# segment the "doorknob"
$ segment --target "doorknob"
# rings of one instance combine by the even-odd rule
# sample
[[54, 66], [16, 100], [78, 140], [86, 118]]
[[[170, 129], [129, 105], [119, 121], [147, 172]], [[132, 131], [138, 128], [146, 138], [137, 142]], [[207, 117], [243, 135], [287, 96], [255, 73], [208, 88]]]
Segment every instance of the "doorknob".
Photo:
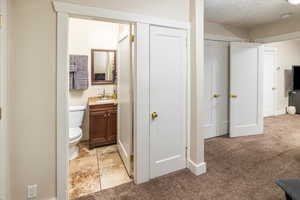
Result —
[[158, 117], [158, 114], [155, 112], [154, 112], [150, 115], [152, 116], [152, 120], [153, 120]]
[[276, 90], [275, 86], [274, 88], [273, 86], [272, 90]]
[[213, 97], [215, 98], [217, 98], [221, 95], [217, 94], [214, 94]]
[[230, 97], [233, 98], [237, 98], [237, 95], [231, 94]]

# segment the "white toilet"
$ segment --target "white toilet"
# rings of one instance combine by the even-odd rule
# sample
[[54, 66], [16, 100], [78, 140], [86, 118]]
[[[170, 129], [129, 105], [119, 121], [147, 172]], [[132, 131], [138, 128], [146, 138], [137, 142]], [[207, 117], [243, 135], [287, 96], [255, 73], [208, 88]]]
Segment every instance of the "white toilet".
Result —
[[69, 160], [75, 159], [79, 154], [79, 149], [78, 144], [82, 137], [82, 131], [81, 127], [84, 115], [85, 110], [85, 106], [71, 106], [69, 109]]

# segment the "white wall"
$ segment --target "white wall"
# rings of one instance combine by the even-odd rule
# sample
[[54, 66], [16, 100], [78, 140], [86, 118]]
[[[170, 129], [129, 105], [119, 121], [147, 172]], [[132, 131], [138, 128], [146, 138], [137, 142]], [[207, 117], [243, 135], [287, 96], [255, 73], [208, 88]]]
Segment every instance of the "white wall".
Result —
[[205, 21], [204, 26], [205, 39], [211, 39], [211, 37], [214, 37], [216, 40], [218, 37], [227, 38], [231, 40], [229, 41], [238, 41], [242, 40], [243, 41], [247, 41], [250, 39], [248, 30], [237, 27], [215, 23]]
[[88, 20], [75, 18], [71, 18], [69, 24], [70, 24], [69, 31], [69, 54], [82, 55], [88, 55], [88, 65], [89, 85], [88, 89], [84, 90], [71, 90], [69, 94], [69, 101], [70, 105], [87, 105], [88, 98], [91, 97], [97, 96], [105, 89], [107, 94], [113, 94], [114, 85], [91, 85], [91, 49], [117, 49], [118, 38], [119, 34], [119, 24], [114, 23], [110, 23], [92, 20]]
[[140, 14], [159, 17], [168, 19], [184, 21], [189, 21], [189, 0], [162, 0], [164, 1], [158, 0], [126, 0], [126, 2], [123, 0], [83, 0], [85, 1], [79, 0], [63, 0], [61, 1], [75, 3], [104, 8]]
[[279, 42], [267, 44], [264, 46], [269, 47], [273, 47], [277, 48], [278, 52], [278, 67], [280, 67], [280, 69], [278, 72], [278, 84], [277, 82], [278, 88], [278, 93], [277, 102], [278, 100], [277, 108], [277, 112], [282, 113], [288, 105], [288, 96], [285, 90], [285, 70], [291, 70], [293, 65], [300, 65], [300, 40], [293, 40], [289, 41]]
[[[10, 94], [9, 98], [10, 112], [10, 116], [9, 132], [11, 136], [11, 151], [12, 159], [11, 168], [12, 196], [11, 200], [22, 200], [26, 199], [26, 188], [28, 184], [38, 184], [38, 200], [45, 200], [56, 197], [56, 14], [53, 9], [52, 0], [13, 0], [11, 12], [12, 22], [12, 31], [10, 35], [12, 43], [11, 49], [10, 66], [9, 86]], [[123, 0], [72, 0], [75, 2], [99, 7], [125, 11], [129, 11], [140, 14], [184, 21], [189, 21], [189, 1], [179, 0], [126, 0], [126, 4]]]

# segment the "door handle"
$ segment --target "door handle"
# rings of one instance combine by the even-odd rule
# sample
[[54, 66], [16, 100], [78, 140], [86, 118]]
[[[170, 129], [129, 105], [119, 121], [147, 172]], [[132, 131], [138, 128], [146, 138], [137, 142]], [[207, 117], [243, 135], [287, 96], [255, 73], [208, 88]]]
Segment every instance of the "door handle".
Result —
[[230, 97], [233, 98], [237, 98], [237, 95], [231, 94]]
[[218, 94], [214, 94], [213, 97], [216, 98], [220, 97], [220, 95]]
[[159, 115], [155, 112], [154, 111], [151, 115], [152, 119], [153, 120], [157, 118], [158, 116]]
[[274, 86], [272, 89], [273, 91], [277, 89], [275, 88]]

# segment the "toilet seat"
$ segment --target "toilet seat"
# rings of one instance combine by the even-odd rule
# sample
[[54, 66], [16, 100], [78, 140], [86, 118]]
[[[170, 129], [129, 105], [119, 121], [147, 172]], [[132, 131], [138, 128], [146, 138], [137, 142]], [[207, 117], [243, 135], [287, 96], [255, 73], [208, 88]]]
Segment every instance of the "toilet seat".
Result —
[[81, 128], [77, 127], [78, 128], [69, 128], [69, 142], [72, 143], [76, 142], [80, 140], [82, 136], [82, 132]]

